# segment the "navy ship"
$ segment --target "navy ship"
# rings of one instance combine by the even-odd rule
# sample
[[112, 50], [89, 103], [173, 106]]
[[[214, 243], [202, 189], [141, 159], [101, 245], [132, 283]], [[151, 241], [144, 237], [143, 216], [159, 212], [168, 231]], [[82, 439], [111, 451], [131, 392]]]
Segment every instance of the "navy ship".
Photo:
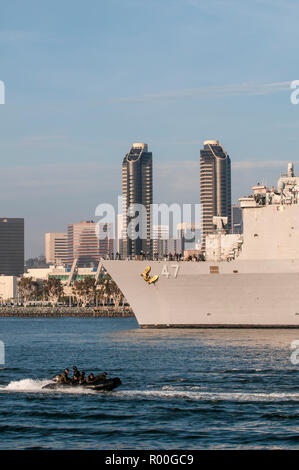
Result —
[[243, 217], [243, 233], [238, 240], [232, 237], [230, 249], [224, 252], [222, 247], [229, 246], [230, 236], [223, 233], [220, 226], [217, 235], [212, 235], [208, 245], [214, 244], [212, 255], [202, 262], [182, 261], [178, 262], [164, 261], [103, 260], [103, 265], [117, 284], [130, 304], [141, 328], [299, 328], [299, 177], [294, 176], [293, 164], [289, 163], [287, 174], [281, 174], [276, 188], [269, 188], [259, 184], [253, 187], [252, 195], [239, 199]]

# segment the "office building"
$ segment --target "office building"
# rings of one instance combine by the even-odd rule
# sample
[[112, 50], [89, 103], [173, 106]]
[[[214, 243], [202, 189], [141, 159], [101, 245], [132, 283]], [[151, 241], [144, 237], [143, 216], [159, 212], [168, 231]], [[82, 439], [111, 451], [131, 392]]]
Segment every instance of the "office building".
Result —
[[9, 301], [15, 301], [17, 297], [17, 276], [10, 276], [0, 275], [0, 304]]
[[[151, 207], [153, 195], [152, 180], [152, 153], [148, 151], [148, 146], [144, 143], [134, 143], [129, 151], [124, 158], [122, 166], [122, 186], [123, 208], [123, 227], [124, 231], [123, 248], [124, 257], [136, 256], [143, 253], [152, 255], [151, 224]], [[144, 211], [137, 212], [133, 205], [144, 206]], [[138, 217], [138, 223], [135, 222]], [[136, 235], [137, 231], [140, 234]]]
[[0, 218], [0, 273], [9, 276], [18, 276], [24, 273], [24, 218]]
[[160, 258], [166, 254], [168, 253], [169, 226], [165, 225], [154, 225], [153, 228], [153, 254], [155, 258]]
[[[70, 224], [68, 226], [68, 265], [72, 264], [74, 260], [77, 260], [77, 265], [81, 267], [97, 266], [100, 258], [110, 256], [113, 254], [113, 233], [111, 224], [98, 224], [93, 221], [81, 221], [80, 223]], [[99, 238], [98, 230], [99, 229], [107, 233], [107, 236], [103, 238]]]
[[49, 264], [49, 263], [57, 265], [67, 263], [68, 259], [68, 233], [45, 233], [45, 249], [46, 263]]
[[[113, 257], [114, 251], [114, 241], [113, 224], [111, 223], [97, 223], [97, 228], [96, 232], [99, 239], [99, 254], [101, 258]], [[103, 233], [102, 234], [99, 238], [99, 232]]]
[[231, 165], [230, 158], [226, 152], [217, 140], [208, 140], [204, 142], [204, 147], [200, 152], [200, 201], [202, 205], [202, 249], [205, 250], [205, 239], [206, 235], [215, 231], [215, 227], [213, 221], [213, 216], [228, 217], [228, 222], [226, 228], [228, 233], [231, 229]]

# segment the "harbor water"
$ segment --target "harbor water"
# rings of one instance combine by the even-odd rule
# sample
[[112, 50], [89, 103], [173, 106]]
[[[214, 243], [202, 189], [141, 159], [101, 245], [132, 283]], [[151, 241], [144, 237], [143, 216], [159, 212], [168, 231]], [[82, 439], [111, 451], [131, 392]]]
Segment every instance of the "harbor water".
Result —
[[[140, 330], [135, 318], [1, 318], [0, 319], [0, 339], [5, 345], [5, 363], [0, 366], [0, 449], [137, 449], [299, 449], [298, 423], [299, 415], [299, 364], [291, 360], [291, 344], [299, 338], [299, 330], [190, 330]], [[86, 372], [100, 373], [106, 371], [109, 377], [119, 376], [123, 385], [111, 392], [95, 392], [81, 387], [56, 391], [42, 389], [52, 376], [67, 367], [71, 370], [73, 365]]]

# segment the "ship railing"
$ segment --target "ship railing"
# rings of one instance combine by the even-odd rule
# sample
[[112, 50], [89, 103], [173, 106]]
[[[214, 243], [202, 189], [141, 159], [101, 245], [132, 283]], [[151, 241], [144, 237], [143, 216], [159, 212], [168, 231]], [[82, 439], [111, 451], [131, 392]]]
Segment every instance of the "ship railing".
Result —
[[119, 257], [114, 256], [106, 257], [106, 260], [132, 261], [159, 261], [182, 262], [198, 261], [197, 262], [205, 261], [204, 256], [203, 254], [200, 254], [196, 255], [190, 255], [187, 257], [183, 257], [183, 255], [174, 256], [174, 255], [155, 257], [157, 256], [145, 256], [141, 255], [129, 256], [117, 256]]

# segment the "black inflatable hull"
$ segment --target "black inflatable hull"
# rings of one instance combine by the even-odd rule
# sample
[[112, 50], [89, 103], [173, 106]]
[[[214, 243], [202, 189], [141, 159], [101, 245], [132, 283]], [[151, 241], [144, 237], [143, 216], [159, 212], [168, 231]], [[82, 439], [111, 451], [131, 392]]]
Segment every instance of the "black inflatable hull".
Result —
[[110, 391], [116, 388], [121, 385], [121, 381], [118, 377], [114, 377], [116, 378], [108, 379], [90, 384], [79, 384], [65, 383], [67, 384], [53, 382], [46, 385], [41, 388], [43, 389], [60, 389], [65, 387], [70, 388], [82, 387], [88, 389], [98, 391]]

